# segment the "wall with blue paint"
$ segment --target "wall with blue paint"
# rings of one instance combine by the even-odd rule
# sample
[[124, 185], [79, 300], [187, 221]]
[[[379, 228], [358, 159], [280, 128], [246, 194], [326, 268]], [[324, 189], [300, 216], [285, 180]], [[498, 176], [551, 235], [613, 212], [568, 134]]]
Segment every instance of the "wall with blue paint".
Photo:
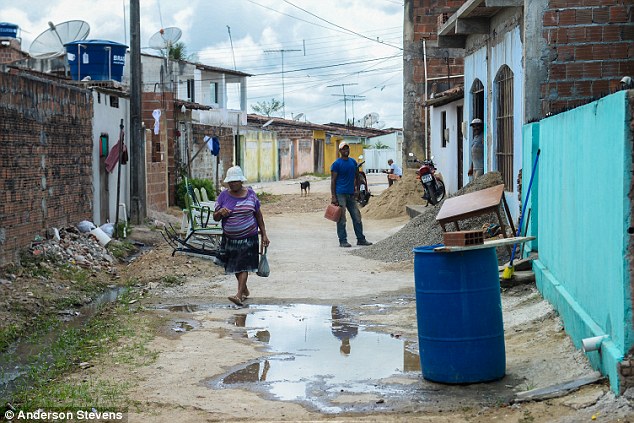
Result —
[[539, 258], [534, 264], [538, 287], [546, 299], [552, 303], [561, 315], [567, 332], [577, 347], [581, 347], [581, 339], [605, 334], [609, 336], [599, 352], [587, 353], [592, 364], [610, 378], [611, 386], [615, 393], [619, 391], [618, 363], [633, 345], [632, 306], [628, 259], [630, 216], [630, 202], [628, 196], [631, 184], [632, 156], [626, 91], [621, 91], [595, 102], [543, 120], [538, 124], [527, 125], [524, 129], [524, 150], [525, 154], [523, 179], [526, 184], [536, 145], [541, 151], [538, 167], [539, 181], [533, 188], [538, 198], [531, 203], [539, 212], [532, 218], [531, 233], [536, 227], [539, 240]]

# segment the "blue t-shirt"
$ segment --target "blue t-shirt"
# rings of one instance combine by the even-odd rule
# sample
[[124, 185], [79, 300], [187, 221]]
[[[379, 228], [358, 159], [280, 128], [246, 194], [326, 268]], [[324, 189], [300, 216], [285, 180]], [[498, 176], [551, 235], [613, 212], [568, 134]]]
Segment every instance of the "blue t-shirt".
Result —
[[354, 159], [350, 158], [346, 160], [339, 158], [331, 165], [331, 172], [337, 172], [336, 186], [335, 184], [337, 194], [354, 194], [355, 181], [357, 170], [357, 163]]

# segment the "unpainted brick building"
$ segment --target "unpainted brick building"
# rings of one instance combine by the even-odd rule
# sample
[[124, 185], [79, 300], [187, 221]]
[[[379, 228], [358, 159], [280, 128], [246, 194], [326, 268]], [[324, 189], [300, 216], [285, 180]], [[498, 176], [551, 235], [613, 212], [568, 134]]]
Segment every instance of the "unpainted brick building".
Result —
[[83, 220], [90, 220], [92, 215], [92, 97], [89, 91], [59, 82], [39, 78], [35, 76], [0, 73], [0, 177], [0, 265], [18, 261], [17, 250], [31, 244], [38, 236], [44, 237], [48, 228], [74, 225]]

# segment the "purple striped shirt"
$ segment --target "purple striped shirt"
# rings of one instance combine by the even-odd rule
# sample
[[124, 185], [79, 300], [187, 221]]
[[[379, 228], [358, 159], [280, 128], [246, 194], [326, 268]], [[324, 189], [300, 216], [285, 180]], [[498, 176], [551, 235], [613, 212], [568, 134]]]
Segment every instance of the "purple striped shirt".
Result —
[[225, 190], [220, 193], [216, 201], [215, 212], [224, 207], [231, 211], [230, 215], [222, 220], [223, 231], [226, 236], [231, 239], [244, 239], [258, 234], [258, 225], [254, 213], [260, 209], [260, 202], [256, 194], [251, 187], [247, 187], [247, 195], [243, 198], [237, 198], [230, 195], [229, 190]]

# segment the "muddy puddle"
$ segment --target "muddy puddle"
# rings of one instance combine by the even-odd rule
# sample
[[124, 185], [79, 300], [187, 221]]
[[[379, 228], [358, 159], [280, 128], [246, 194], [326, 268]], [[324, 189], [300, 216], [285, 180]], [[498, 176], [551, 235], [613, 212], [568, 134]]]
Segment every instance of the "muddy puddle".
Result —
[[346, 396], [345, 402], [354, 402], [361, 397], [366, 401], [370, 397], [372, 404], [381, 404], [384, 395], [396, 395], [401, 388], [398, 382], [389, 382], [388, 379], [401, 377], [413, 382], [419, 379], [420, 371], [419, 357], [406, 342], [397, 336], [370, 331], [352, 321], [343, 309], [337, 306], [310, 305], [301, 304], [284, 306], [250, 306], [247, 312], [236, 314], [231, 324], [244, 329], [248, 338], [263, 344], [268, 354], [262, 359], [248, 363], [209, 383], [216, 388], [244, 387], [268, 394], [278, 400], [304, 402], [324, 412], [339, 412], [348, 407], [340, 401]]
[[51, 360], [47, 352], [51, 346], [61, 335], [65, 331], [81, 327], [87, 323], [97, 312], [101, 306], [115, 301], [127, 288], [123, 287], [112, 287], [95, 298], [92, 302], [77, 309], [71, 309], [59, 312], [60, 325], [35, 341], [28, 339], [21, 339], [8, 348], [4, 353], [0, 354], [0, 399], [5, 399], [14, 391], [17, 384], [22, 380], [28, 377], [30, 367], [34, 363], [44, 364]]

